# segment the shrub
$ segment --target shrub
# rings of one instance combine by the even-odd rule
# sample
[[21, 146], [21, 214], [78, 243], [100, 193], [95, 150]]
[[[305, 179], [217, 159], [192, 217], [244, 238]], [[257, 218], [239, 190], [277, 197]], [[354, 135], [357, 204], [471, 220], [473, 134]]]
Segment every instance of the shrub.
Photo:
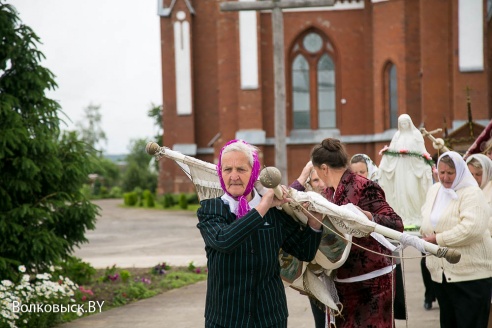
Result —
[[193, 193], [188, 195], [188, 204], [199, 204], [199, 199], [197, 194], [195, 193]]
[[150, 190], [145, 190], [143, 193], [143, 197], [145, 205], [145, 207], [149, 207], [151, 208], [155, 207], [154, 195], [152, 194]]
[[116, 187], [112, 187], [109, 194], [109, 198], [122, 198], [122, 189], [120, 187], [114, 186]]
[[165, 208], [169, 208], [175, 205], [174, 199], [172, 195], [173, 194], [168, 193], [164, 195], [163, 202], [163, 207]]
[[179, 200], [179, 207], [182, 209], [187, 209], [188, 207], [188, 201], [186, 195], [187, 194], [181, 194]]
[[71, 280], [80, 285], [86, 284], [90, 282], [95, 274], [97, 270], [88, 263], [83, 261], [79, 258], [73, 256], [69, 256], [66, 260], [57, 263], [58, 268], [56, 270], [54, 274], [56, 276], [60, 275], [70, 277]]
[[133, 192], [129, 192], [124, 194], [124, 204], [128, 206], [135, 206], [138, 202], [138, 197], [137, 193]]
[[106, 186], [101, 186], [100, 189], [100, 194], [101, 198], [108, 198], [109, 194], [108, 189]]

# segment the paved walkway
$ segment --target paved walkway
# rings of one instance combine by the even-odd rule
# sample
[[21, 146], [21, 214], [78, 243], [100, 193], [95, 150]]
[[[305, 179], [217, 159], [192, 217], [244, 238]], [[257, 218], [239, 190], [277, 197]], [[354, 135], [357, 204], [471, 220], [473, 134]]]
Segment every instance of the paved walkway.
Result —
[[[102, 215], [98, 220], [95, 231], [91, 231], [87, 235], [89, 242], [76, 251], [75, 255], [96, 267], [104, 268], [115, 264], [120, 267], [149, 267], [164, 261], [174, 266], [187, 265], [191, 261], [202, 267], [206, 264], [203, 240], [196, 226], [196, 218], [194, 213], [161, 211], [145, 209], [123, 209], [118, 207], [120, 200], [104, 200], [96, 202], [102, 209]], [[203, 317], [206, 288], [206, 282], [200, 282], [193, 285], [170, 291], [154, 297], [98, 314], [76, 320], [67, 324], [58, 326], [58, 328], [81, 328], [85, 327], [98, 328], [158, 328], [193, 328], [205, 326]], [[421, 328], [439, 328], [439, 310], [436, 302], [432, 311], [424, 311], [423, 306], [423, 285], [420, 272], [419, 259], [408, 259], [403, 262], [407, 295], [408, 321], [396, 320], [396, 328], [412, 327]], [[290, 317], [289, 315], [288, 328], [312, 328], [314, 325], [308, 299], [292, 289], [286, 288]], [[418, 251], [408, 248], [404, 255], [408, 257], [415, 257], [419, 255]]]

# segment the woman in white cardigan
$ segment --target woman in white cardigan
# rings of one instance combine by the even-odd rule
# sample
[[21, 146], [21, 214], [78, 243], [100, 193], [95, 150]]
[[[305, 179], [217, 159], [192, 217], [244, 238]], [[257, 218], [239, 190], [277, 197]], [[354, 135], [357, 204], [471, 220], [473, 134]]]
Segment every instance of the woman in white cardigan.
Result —
[[490, 309], [490, 291], [492, 287], [492, 240], [487, 227], [488, 218], [492, 214], [483, 193], [467, 167], [465, 162], [459, 153], [451, 151], [443, 154], [439, 157], [437, 166], [438, 170], [439, 182], [434, 184], [429, 190], [422, 211], [423, 220], [420, 231], [424, 240], [442, 246], [446, 246], [455, 249], [461, 253], [461, 260], [455, 264], [448, 263], [445, 259], [434, 257], [428, 257], [426, 263], [432, 278], [440, 309], [440, 320], [442, 328], [453, 327], [486, 328]]

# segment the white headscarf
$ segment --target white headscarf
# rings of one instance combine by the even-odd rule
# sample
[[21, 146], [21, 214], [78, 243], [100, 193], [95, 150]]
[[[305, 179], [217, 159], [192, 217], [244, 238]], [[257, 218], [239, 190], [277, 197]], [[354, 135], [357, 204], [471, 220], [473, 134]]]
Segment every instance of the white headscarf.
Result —
[[360, 153], [352, 156], [351, 161], [354, 157], [359, 156], [363, 157], [364, 160], [366, 164], [368, 173], [367, 178], [370, 180], [376, 180], [377, 178], [377, 174], [378, 168], [369, 156], [365, 154]]
[[431, 224], [435, 227], [441, 214], [451, 201], [458, 198], [456, 191], [463, 188], [471, 186], [478, 186], [478, 185], [475, 179], [472, 175], [462, 157], [459, 153], [453, 151], [449, 151], [442, 154], [439, 158], [437, 164], [438, 168], [442, 157], [449, 156], [452, 160], [455, 166], [456, 174], [455, 178], [450, 188], [446, 188], [442, 185], [440, 187], [433, 206], [430, 217]]
[[483, 154], [474, 154], [470, 156], [469, 156], [466, 161], [467, 164], [474, 158], [479, 161], [480, 164], [482, 168], [482, 178], [480, 188], [483, 189], [492, 178], [492, 160], [487, 156]]

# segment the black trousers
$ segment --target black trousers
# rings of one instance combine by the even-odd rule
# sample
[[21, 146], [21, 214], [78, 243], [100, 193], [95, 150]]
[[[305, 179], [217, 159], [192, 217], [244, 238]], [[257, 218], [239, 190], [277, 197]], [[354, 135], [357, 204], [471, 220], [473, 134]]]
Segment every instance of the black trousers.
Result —
[[405, 297], [405, 293], [403, 279], [403, 274], [401, 264], [397, 264], [395, 270], [395, 284], [394, 310], [394, 319], [405, 320], [407, 319], [406, 310]]
[[450, 283], [446, 281], [446, 277], [443, 275], [442, 283], [433, 282], [434, 290], [439, 304], [440, 312], [440, 318], [441, 328], [487, 328], [490, 308], [491, 298], [492, 278], [460, 282], [454, 282]]
[[[421, 265], [421, 272], [425, 289], [424, 296], [424, 302], [429, 303], [435, 302], [436, 298], [435, 293], [433, 289], [433, 282], [431, 278], [430, 272], [426, 266], [426, 257], [422, 257], [420, 265]], [[421, 254], [424, 255], [426, 254]]]
[[325, 326], [326, 315], [324, 309], [322, 308], [324, 305], [310, 297], [309, 298], [309, 299], [315, 323], [315, 328], [324, 328]]

